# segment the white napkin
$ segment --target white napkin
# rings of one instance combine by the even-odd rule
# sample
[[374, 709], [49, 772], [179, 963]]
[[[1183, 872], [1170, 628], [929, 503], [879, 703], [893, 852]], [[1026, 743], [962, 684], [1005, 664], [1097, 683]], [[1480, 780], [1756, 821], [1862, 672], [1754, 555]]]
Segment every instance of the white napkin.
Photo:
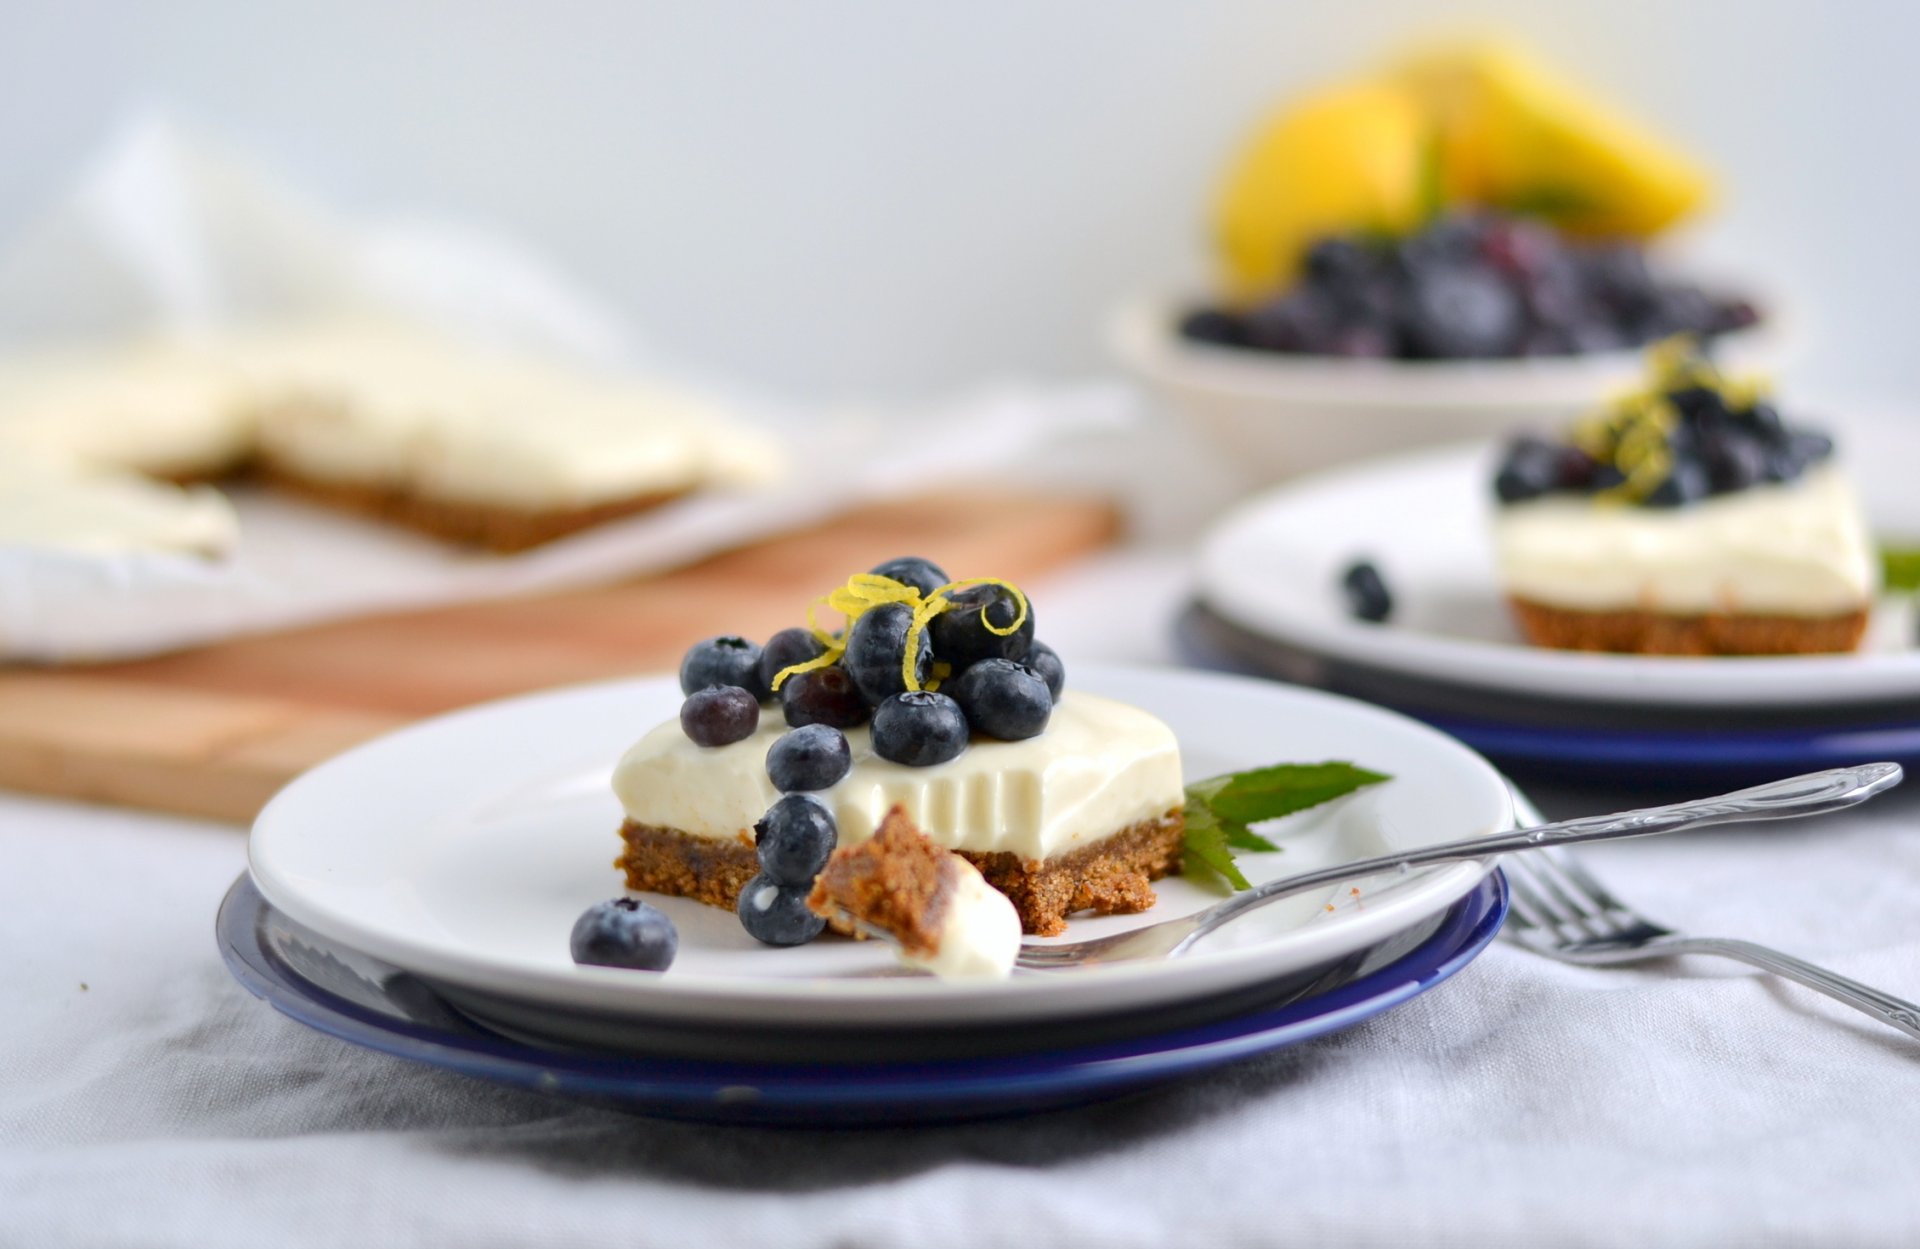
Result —
[[[732, 392], [717, 397], [783, 441], [796, 470], [773, 488], [706, 493], [515, 556], [481, 556], [266, 493], [238, 493], [242, 540], [234, 558], [214, 563], [172, 554], [84, 555], [0, 547], [0, 659], [83, 660], [146, 653], [342, 615], [560, 588], [666, 569], [870, 501], [985, 473], [1015, 472], [1064, 439], [1125, 440], [1140, 420], [1130, 393], [1108, 384], [1046, 388], [1008, 383], [936, 403], [867, 411], [811, 411]], [[613, 311], [515, 244], [456, 223], [421, 220], [350, 222], [302, 200], [242, 160], [155, 117], [124, 129], [67, 195], [0, 253], [0, 344], [243, 325], [258, 317], [376, 313], [416, 319], [462, 336], [618, 368], [646, 362], [640, 338]]]

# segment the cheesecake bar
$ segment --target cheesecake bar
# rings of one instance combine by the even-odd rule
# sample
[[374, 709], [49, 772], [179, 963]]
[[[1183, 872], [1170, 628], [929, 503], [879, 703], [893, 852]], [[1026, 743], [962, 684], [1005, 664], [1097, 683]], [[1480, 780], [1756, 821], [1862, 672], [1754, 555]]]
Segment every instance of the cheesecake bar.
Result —
[[[1154, 904], [1151, 881], [1178, 869], [1181, 856], [1184, 796], [1179, 750], [1171, 729], [1145, 711], [1080, 690], [1062, 693], [1043, 734], [1017, 741], [977, 739], [956, 759], [925, 768], [877, 757], [867, 726], [846, 729], [853, 764], [844, 779], [818, 794], [835, 816], [842, 847], [866, 841], [896, 807], [935, 844], [958, 854], [1013, 903], [1026, 933], [1057, 935], [1074, 911], [1134, 912]], [[758, 873], [753, 827], [779, 796], [767, 773], [767, 751], [788, 727], [769, 716], [750, 737], [720, 747], [695, 745], [676, 720], [658, 726], [628, 750], [615, 769], [614, 788], [624, 811], [622, 868], [628, 888], [691, 897], [716, 906], [733, 907], [744, 885]]]
[[1556, 439], [1524, 438], [1509, 446], [1495, 482], [1494, 545], [1499, 576], [1521, 632], [1534, 645], [1561, 649], [1676, 655], [1755, 655], [1845, 652], [1860, 645], [1878, 585], [1878, 560], [1860, 504], [1825, 435], [1788, 427], [1752, 387], [1729, 384], [1702, 358], [1670, 348], [1655, 359], [1653, 383]]
[[259, 427], [258, 465], [274, 483], [328, 505], [366, 514], [440, 537], [503, 552], [522, 550], [707, 488], [756, 483], [775, 475], [776, 455], [766, 438], [735, 426], [710, 406], [675, 392], [566, 369], [527, 357], [478, 351], [413, 330], [350, 323], [306, 327], [264, 335], [246, 344], [239, 357], [254, 383]]

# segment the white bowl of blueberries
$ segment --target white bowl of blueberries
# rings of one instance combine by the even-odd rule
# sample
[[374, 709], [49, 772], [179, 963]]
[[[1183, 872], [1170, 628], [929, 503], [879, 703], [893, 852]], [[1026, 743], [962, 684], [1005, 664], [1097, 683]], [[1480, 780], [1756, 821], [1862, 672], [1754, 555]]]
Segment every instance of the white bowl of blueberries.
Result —
[[1144, 298], [1122, 307], [1110, 329], [1120, 359], [1178, 415], [1196, 425], [1261, 483], [1385, 452], [1561, 424], [1638, 381], [1644, 345], [1684, 333], [1710, 343], [1722, 362], [1750, 369], [1777, 358], [1777, 317], [1749, 297], [1677, 277], [1633, 242], [1571, 240], [1538, 220], [1463, 212], [1443, 218], [1399, 241], [1348, 235], [1323, 239], [1309, 250], [1300, 280], [1274, 297], [1245, 309], [1228, 309], [1193, 298]]

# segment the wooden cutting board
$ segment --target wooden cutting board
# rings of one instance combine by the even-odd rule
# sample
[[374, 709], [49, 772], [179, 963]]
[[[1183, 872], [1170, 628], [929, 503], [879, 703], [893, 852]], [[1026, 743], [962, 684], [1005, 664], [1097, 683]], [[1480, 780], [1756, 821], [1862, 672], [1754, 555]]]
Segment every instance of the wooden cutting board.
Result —
[[760, 638], [803, 619], [805, 605], [850, 574], [902, 553], [925, 555], [958, 575], [994, 575], [1022, 582], [1109, 543], [1119, 530], [1113, 507], [1097, 500], [967, 495], [923, 498], [868, 507], [821, 525], [667, 574], [595, 589], [352, 620], [233, 641], [153, 659], [65, 669], [0, 668], [0, 787], [239, 822], [248, 821], [277, 789], [309, 766], [377, 734], [454, 707], [544, 687], [673, 668], [692, 641], [724, 632]]

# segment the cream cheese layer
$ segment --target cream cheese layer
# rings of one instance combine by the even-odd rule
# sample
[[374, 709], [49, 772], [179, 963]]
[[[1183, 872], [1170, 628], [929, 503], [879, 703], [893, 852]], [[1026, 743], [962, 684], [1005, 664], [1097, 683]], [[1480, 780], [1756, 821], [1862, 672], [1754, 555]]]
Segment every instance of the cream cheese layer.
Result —
[[1498, 508], [1494, 524], [1499, 575], [1508, 594], [1545, 606], [1582, 611], [1641, 610], [1680, 615], [1711, 613], [1816, 617], [1854, 612], [1867, 606], [1878, 587], [1878, 563], [1862, 510], [1846, 477], [1831, 465], [1812, 469], [1795, 483], [1762, 485], [1682, 507], [1663, 509], [1604, 503], [1586, 497], [1553, 495]]
[[[949, 849], [1010, 853], [1031, 861], [1057, 856], [1182, 806], [1184, 796], [1178, 745], [1171, 730], [1154, 716], [1124, 703], [1069, 690], [1055, 707], [1046, 732], [1021, 742], [977, 738], [954, 761], [930, 767], [908, 767], [875, 757], [866, 728], [846, 732], [854, 763], [849, 776], [819, 795], [834, 810], [842, 844], [864, 841], [896, 803], [932, 841]], [[787, 730], [776, 708], [765, 708], [758, 732], [743, 741], [716, 748], [700, 748], [686, 737], [676, 718], [654, 729], [628, 750], [615, 769], [614, 788], [629, 820], [717, 840], [747, 833], [779, 796], [765, 773], [766, 750]]]
[[901, 950], [901, 962], [947, 979], [1000, 979], [1010, 975], [1022, 940], [1022, 925], [1011, 900], [988, 884], [982, 874], [967, 861], [949, 856], [944, 869], [951, 874], [947, 881], [936, 950], [925, 954]]

